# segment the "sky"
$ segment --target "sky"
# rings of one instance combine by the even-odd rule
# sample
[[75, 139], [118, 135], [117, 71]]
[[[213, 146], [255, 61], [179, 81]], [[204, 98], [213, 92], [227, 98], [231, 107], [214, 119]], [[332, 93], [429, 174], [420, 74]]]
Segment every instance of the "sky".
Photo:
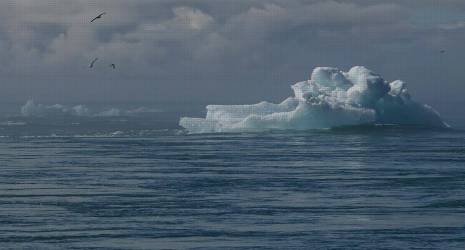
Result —
[[[0, 6], [0, 102], [24, 102], [31, 98], [43, 103], [147, 102], [160, 103], [198, 103], [233, 104], [254, 103], [264, 100], [277, 102], [291, 94], [290, 84], [308, 79], [313, 67], [330, 66], [347, 70], [356, 65], [366, 66], [390, 81], [401, 79], [408, 83], [409, 90], [416, 99], [434, 106], [442, 112], [453, 105], [464, 104], [465, 84], [465, 0], [400, 0], [396, 1], [360, 0], [321, 1], [317, 0], [141, 0], [3, 0]], [[101, 19], [90, 24], [91, 19], [104, 10], [107, 14]], [[87, 66], [96, 57], [100, 58], [92, 70]], [[117, 66], [116, 71], [108, 67], [112, 62]]]

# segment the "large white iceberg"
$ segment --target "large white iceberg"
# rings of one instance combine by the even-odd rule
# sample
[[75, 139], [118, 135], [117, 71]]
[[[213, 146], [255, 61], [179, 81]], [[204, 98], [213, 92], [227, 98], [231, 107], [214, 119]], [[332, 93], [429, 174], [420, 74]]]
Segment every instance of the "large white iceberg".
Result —
[[348, 72], [344, 72], [336, 68], [320, 67], [314, 69], [310, 80], [296, 83], [292, 87], [295, 97], [290, 97], [279, 104], [264, 102], [252, 105], [208, 105], [206, 118], [194, 118], [184, 117], [180, 119], [180, 125], [190, 133], [239, 132], [273, 130], [299, 130], [318, 129], [367, 124], [383, 124], [412, 125], [432, 127], [447, 127], [434, 109], [427, 105], [421, 104], [412, 100], [406, 88], [406, 84], [399, 80], [389, 83], [380, 76], [362, 66], [355, 66]]

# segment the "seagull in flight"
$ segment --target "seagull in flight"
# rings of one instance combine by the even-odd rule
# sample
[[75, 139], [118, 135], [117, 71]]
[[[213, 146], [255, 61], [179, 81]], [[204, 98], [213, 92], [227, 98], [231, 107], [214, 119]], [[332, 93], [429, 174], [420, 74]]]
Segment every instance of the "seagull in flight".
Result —
[[113, 67], [111, 68], [116, 69], [116, 65], [113, 63], [109, 65], [111, 66], [109, 67]]
[[101, 19], [103, 16], [104, 14], [105, 16], [106, 12], [103, 12], [97, 16], [90, 21], [91, 23], [98, 19]]
[[99, 58], [96, 58], [90, 63], [89, 68], [93, 68], [95, 63], [98, 59]]

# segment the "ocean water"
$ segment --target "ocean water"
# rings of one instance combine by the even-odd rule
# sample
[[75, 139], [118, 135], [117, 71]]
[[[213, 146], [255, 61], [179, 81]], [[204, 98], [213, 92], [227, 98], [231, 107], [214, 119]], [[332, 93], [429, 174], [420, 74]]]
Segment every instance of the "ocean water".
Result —
[[407, 127], [383, 126], [366, 126], [328, 130], [188, 135], [175, 126], [179, 117], [192, 111], [153, 113], [133, 116], [91, 117], [62, 116], [22, 117], [14, 108], [0, 117], [0, 249], [293, 249], [465, 249], [465, 130], [459, 127], [441, 130]]

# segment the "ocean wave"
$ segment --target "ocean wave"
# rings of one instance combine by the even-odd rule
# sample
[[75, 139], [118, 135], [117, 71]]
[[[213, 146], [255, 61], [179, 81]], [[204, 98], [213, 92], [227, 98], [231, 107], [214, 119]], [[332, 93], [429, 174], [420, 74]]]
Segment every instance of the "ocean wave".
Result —
[[0, 138], [12, 138], [35, 139], [40, 139], [47, 138], [51, 139], [58, 138], [114, 138], [156, 138], [160, 136], [177, 136], [185, 134], [185, 130], [177, 129], [151, 129], [149, 130], [126, 130], [104, 131], [98, 131], [86, 133], [79, 133], [65, 132], [45, 134], [16, 135], [12, 134], [8, 135], [4, 135], [0, 134]]
[[377, 74], [362, 66], [356, 66], [345, 72], [336, 68], [320, 67], [314, 69], [310, 80], [299, 82], [293, 85], [294, 96], [289, 98], [278, 104], [263, 102], [252, 105], [208, 105], [206, 118], [199, 118], [181, 117], [179, 124], [190, 133], [243, 132], [249, 132], [269, 130], [298, 130], [319, 129], [369, 124], [416, 125], [426, 127], [448, 127], [437, 112], [430, 106], [416, 102], [411, 97], [404, 82], [399, 80], [389, 83]]

